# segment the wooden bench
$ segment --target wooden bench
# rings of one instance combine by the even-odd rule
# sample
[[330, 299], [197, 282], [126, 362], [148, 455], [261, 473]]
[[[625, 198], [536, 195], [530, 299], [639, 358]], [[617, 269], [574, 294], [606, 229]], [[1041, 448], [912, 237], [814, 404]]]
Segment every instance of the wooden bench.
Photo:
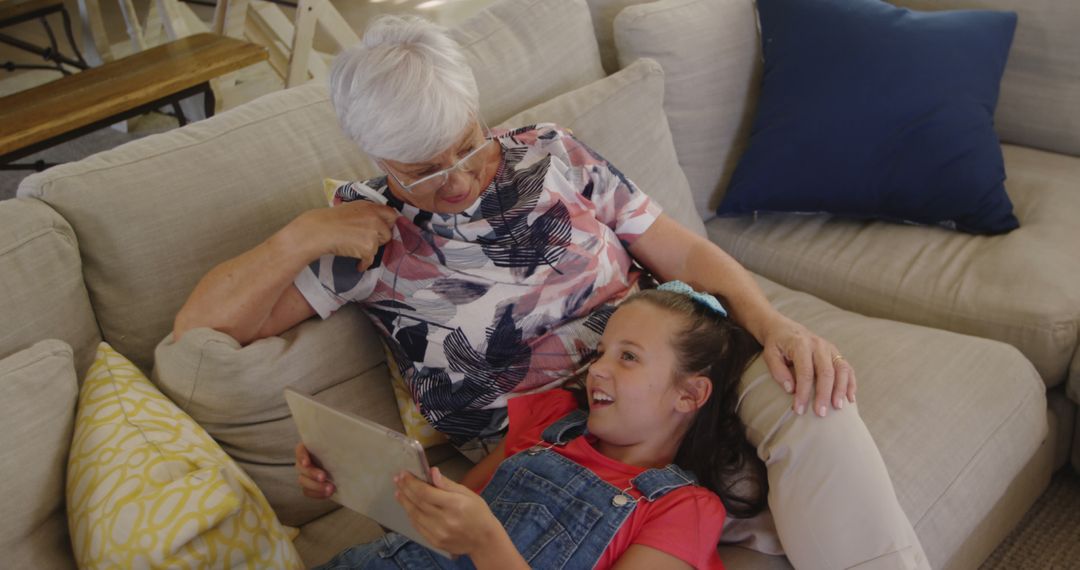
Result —
[[214, 99], [209, 84], [210, 80], [266, 59], [266, 50], [259, 46], [232, 38], [211, 34], [198, 34], [167, 43], [0, 99], [0, 168], [24, 168], [10, 165], [13, 161], [52, 146], [131, 117], [151, 111], [199, 93], [206, 93], [206, 116], [213, 115]]

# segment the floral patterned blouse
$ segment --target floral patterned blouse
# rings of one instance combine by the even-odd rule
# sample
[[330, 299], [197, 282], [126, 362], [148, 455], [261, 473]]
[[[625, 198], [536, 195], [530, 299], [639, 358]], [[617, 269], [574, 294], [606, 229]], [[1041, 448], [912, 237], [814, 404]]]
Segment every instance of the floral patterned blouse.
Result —
[[314, 262], [295, 279], [296, 286], [323, 319], [348, 301], [360, 302], [386, 340], [423, 416], [458, 445], [505, 430], [507, 399], [517, 394], [541, 391], [555, 386], [578, 369], [593, 350], [616, 303], [635, 290], [642, 271], [635, 266], [626, 247], [646, 231], [662, 212], [659, 207], [619, 171], [567, 131], [550, 123], [491, 133], [502, 147], [503, 159], [491, 184], [468, 209], [455, 215], [424, 212], [393, 197], [384, 177], [342, 185], [335, 191], [334, 204], [356, 200], [373, 191], [387, 197], [389, 205], [400, 211], [391, 240], [379, 250], [371, 267], [358, 272], [356, 259], [327, 255]]

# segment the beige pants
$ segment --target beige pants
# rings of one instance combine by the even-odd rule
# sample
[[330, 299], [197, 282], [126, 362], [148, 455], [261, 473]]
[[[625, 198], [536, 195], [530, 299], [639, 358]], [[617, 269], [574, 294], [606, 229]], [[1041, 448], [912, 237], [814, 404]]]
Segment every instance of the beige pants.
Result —
[[734, 543], [769, 554], [785, 554], [796, 569], [840, 570], [854, 567], [862, 570], [930, 568], [913, 528], [900, 506], [882, 458], [854, 404], [840, 410], [830, 409], [825, 419], [808, 412], [800, 417], [791, 410], [792, 398], [772, 378], [760, 358], [743, 377], [739, 413], [748, 428], [749, 439], [768, 468], [770, 512], [753, 519], [733, 520], [725, 527], [723, 543]]

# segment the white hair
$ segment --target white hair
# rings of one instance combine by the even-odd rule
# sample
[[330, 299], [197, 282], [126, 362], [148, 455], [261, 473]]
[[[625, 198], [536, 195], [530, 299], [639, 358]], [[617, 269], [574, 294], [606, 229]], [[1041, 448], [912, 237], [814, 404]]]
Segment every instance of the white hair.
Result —
[[330, 94], [341, 128], [362, 150], [373, 157], [409, 163], [429, 160], [457, 142], [470, 121], [478, 117], [478, 91], [473, 73], [459, 45], [449, 37], [447, 29], [422, 18], [386, 15], [372, 22], [359, 43], [337, 55], [330, 72]]

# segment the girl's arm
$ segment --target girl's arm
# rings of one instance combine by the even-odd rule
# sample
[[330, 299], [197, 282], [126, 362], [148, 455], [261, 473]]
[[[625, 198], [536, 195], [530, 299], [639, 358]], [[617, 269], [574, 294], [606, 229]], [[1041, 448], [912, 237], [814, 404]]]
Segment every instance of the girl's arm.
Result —
[[445, 478], [437, 468], [431, 468], [432, 485], [428, 484], [405, 472], [396, 478], [397, 490], [395, 497], [403, 507], [413, 525], [431, 545], [456, 555], [469, 555], [477, 569], [529, 569], [528, 564], [516, 549], [504, 528], [481, 497], [466, 487]]
[[[793, 409], [800, 414], [809, 409], [821, 416], [826, 416], [830, 402], [834, 408], [842, 408], [845, 400], [854, 402], [856, 383], [854, 371], [848, 362], [837, 357], [840, 353], [832, 343], [818, 336], [805, 327], [779, 313], [770, 303], [749, 272], [718, 246], [687, 229], [667, 215], [662, 215], [628, 247], [631, 255], [660, 279], [666, 281], [676, 279], [686, 282], [697, 290], [720, 294], [726, 299], [731, 317], [753, 335], [763, 347], [763, 357], [773, 377], [788, 393], [794, 393]], [[811, 393], [816, 385], [816, 402], [809, 402]]]
[[497, 469], [500, 463], [506, 458], [505, 449], [505, 437], [485, 458], [471, 468], [461, 480], [461, 484], [475, 492], [479, 492], [491, 477]]
[[692, 570], [693, 567], [682, 560], [659, 550], [638, 544], [632, 544], [613, 566], [613, 570], [634, 570], [685, 569]]

